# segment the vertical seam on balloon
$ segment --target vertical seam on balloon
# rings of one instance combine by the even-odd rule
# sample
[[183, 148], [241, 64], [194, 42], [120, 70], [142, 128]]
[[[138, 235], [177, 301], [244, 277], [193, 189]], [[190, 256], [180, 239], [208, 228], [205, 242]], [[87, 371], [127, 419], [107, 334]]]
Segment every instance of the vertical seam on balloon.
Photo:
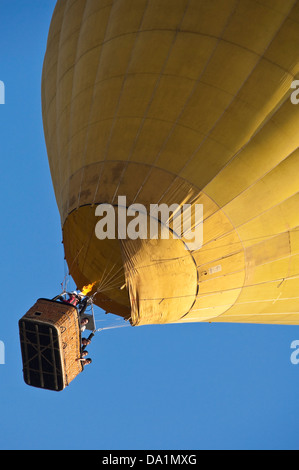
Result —
[[62, 33], [64, 28], [64, 24], [66, 19], [66, 11], [68, 10], [68, 6], [69, 0], [65, 0], [65, 5], [60, 29], [58, 47], [57, 67], [56, 70], [56, 92], [55, 96], [56, 106], [55, 104], [56, 110], [55, 108], [56, 116], [56, 132], [55, 130], [56, 137], [56, 141], [58, 157], [58, 165], [59, 179], [60, 195], [61, 207], [63, 207], [63, 197], [62, 180], [61, 173], [62, 175], [61, 166], [61, 155], [59, 143], [59, 127], [57, 126], [58, 120], [58, 97], [59, 79], [58, 81], [59, 76], [58, 75], [60, 58], [59, 57], [59, 50], [61, 46], [62, 37]]
[[[112, 202], [113, 202], [115, 198], [118, 191], [127, 168], [131, 159], [139, 137], [142, 130], [148, 113], [155, 96], [163, 75], [163, 71], [164, 71], [167, 65], [172, 51], [177, 40], [178, 34], [181, 26], [185, 18], [187, 12], [189, 8], [191, 0], [188, 0], [181, 20], [175, 32], [174, 37], [171, 44], [158, 78], [156, 82], [151, 96], [143, 116], [130, 151], [125, 166], [123, 170], [117, 187], [113, 197]], [[136, 197], [133, 202], [135, 201]]]
[[[82, 29], [86, 21], [96, 13], [101, 10], [108, 7], [108, 6], [112, 6], [112, 3], [103, 6], [98, 10], [96, 10], [89, 15], [85, 15], [87, 7], [89, 3], [89, 0], [86, 0], [84, 11], [82, 16], [82, 20], [80, 26], [76, 32], [78, 32], [78, 38], [75, 62], [72, 65], [64, 74], [60, 79], [73, 68], [74, 68], [73, 82], [73, 86], [71, 99], [70, 104], [71, 108], [70, 112], [69, 135], [69, 142], [70, 140], [70, 133], [72, 118], [72, 110], [74, 90], [75, 66], [81, 57], [81, 55], [78, 59], [78, 46]], [[70, 181], [69, 178], [63, 188], [61, 186], [61, 178], [60, 157], [59, 159], [59, 168], [60, 186], [59, 184], [60, 190], [60, 195], [61, 201], [60, 208], [62, 205], [62, 193], [65, 188], [68, 194]], [[70, 154], [70, 149], [68, 149], [67, 165], [69, 165]], [[67, 202], [69, 203], [69, 195], [67, 195]], [[69, 209], [69, 204], [68, 206], [66, 212], [67, 214]], [[60, 36], [62, 29], [61, 27]]]
[[81, 176], [80, 186], [78, 194], [77, 204], [77, 208], [79, 206], [81, 195], [82, 187], [85, 171], [85, 167], [83, 166], [85, 162], [87, 150], [89, 133], [89, 127], [91, 120], [92, 113], [94, 105], [96, 88], [97, 80], [97, 78], [99, 74], [103, 53], [103, 49], [104, 49], [103, 45], [105, 41], [107, 34], [109, 23], [115, 2], [113, 2], [110, 9], [109, 16], [107, 20], [106, 26], [105, 30], [103, 43], [101, 44], [101, 48], [99, 57], [97, 70], [95, 75], [95, 79], [93, 89], [92, 103], [90, 107], [88, 119], [88, 125], [86, 128], [86, 132], [84, 148], [82, 163], [82, 168], [83, 168]]
[[[60, 205], [62, 206], [63, 203], [62, 198], [62, 186], [61, 181], [62, 183], [61, 174], [61, 165], [60, 152], [58, 144], [58, 136], [57, 119], [58, 115], [57, 110], [57, 97], [58, 75], [58, 67], [59, 61], [57, 57], [56, 72], [56, 83], [55, 104], [56, 117], [55, 130], [56, 143], [58, 158], [57, 157], [58, 162], [59, 184], [60, 191], [59, 192]], [[64, 5], [63, 16], [61, 21], [61, 25], [59, 33], [59, 39], [57, 48], [57, 52], [59, 49], [61, 41], [63, 26], [63, 24], [65, 20], [65, 15], [67, 4], [67, 0], [66, 0]]]
[[119, 94], [118, 99], [114, 113], [112, 125], [110, 129], [109, 136], [105, 148], [103, 157], [103, 161], [101, 167], [100, 175], [99, 175], [94, 195], [93, 203], [94, 205], [104, 168], [104, 162], [106, 161], [110, 144], [116, 121], [117, 113], [118, 113], [121, 100], [124, 88], [127, 80], [129, 67], [130, 67], [133, 57], [133, 53], [136, 47], [141, 31], [142, 25], [144, 21], [145, 15], [149, 6], [149, 0], [147, 0], [142, 16], [140, 20], [138, 31], [137, 31], [133, 46], [131, 50], [130, 56], [123, 79], [120, 93]]
[[[75, 72], [75, 66], [77, 62], [79, 49], [80, 40], [82, 32], [82, 26], [83, 24], [86, 11], [89, 0], [85, 0], [85, 3], [83, 12], [78, 33], [76, 49], [76, 55], [74, 63], [72, 67], [74, 71], [73, 70], [72, 82], [72, 86], [71, 99], [72, 97], [74, 92]], [[67, 191], [66, 195], [67, 199], [67, 205], [66, 212], [70, 211], [69, 210], [69, 205], [70, 197], [69, 193], [70, 189], [70, 179], [68, 176], [67, 183], [67, 187], [66, 191]], [[72, 109], [70, 106], [70, 118], [68, 126], [68, 144], [70, 139], [70, 134], [72, 122]], [[70, 145], [68, 145], [67, 160], [67, 175], [69, 175], [70, 161], [71, 157], [70, 152]]]

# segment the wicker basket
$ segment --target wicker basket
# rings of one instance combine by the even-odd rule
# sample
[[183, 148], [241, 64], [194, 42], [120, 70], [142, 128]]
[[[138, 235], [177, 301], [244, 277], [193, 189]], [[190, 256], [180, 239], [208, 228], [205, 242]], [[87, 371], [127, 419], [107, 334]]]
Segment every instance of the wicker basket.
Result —
[[51, 390], [61, 391], [70, 384], [75, 377], [82, 372], [83, 368], [81, 361], [77, 360], [81, 357], [81, 333], [77, 309], [72, 305], [45, 299], [39, 299], [36, 303], [19, 322], [20, 337], [23, 363], [23, 369], [24, 379], [27, 384], [36, 387]]

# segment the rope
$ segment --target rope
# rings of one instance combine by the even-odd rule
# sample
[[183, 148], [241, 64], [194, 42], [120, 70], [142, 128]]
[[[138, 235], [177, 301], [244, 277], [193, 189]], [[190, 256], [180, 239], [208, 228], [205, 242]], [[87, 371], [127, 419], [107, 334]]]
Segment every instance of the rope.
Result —
[[95, 329], [95, 333], [100, 332], [105, 330], [116, 329], [128, 327], [132, 326], [127, 324], [125, 325], [120, 325], [108, 327], [100, 328], [96, 330]]

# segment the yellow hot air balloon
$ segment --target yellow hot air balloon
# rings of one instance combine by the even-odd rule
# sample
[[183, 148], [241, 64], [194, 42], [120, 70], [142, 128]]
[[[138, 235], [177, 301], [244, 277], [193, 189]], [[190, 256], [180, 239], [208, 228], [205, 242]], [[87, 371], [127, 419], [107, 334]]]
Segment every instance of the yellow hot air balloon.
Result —
[[[299, 324], [299, 107], [291, 101], [292, 85], [299, 76], [299, 0], [73, 0], [58, 0], [52, 20], [43, 70], [42, 97], [44, 127], [51, 172], [62, 225], [65, 253], [70, 273], [79, 287], [97, 285], [96, 304], [107, 311], [128, 318], [133, 325], [186, 322], [237, 322], [283, 324]], [[203, 204], [203, 247], [187, 251], [184, 239], [99, 240], [96, 235], [96, 207], [100, 204], [116, 205], [119, 196], [126, 196], [127, 206], [138, 203], [149, 209], [150, 205]]]

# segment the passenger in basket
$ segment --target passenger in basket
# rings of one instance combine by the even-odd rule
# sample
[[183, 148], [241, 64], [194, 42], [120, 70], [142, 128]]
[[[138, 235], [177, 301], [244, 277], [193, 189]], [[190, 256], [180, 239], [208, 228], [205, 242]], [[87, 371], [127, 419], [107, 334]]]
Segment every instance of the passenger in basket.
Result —
[[82, 351], [81, 356], [81, 357], [76, 360], [78, 361], [83, 361], [85, 357], [86, 358], [88, 355], [88, 351], [84, 350], [86, 351]]
[[83, 358], [82, 363], [83, 366], [88, 365], [92, 363], [92, 359], [90, 358], [86, 358], [88, 359], [84, 359]]
[[86, 329], [87, 323], [88, 325], [89, 319], [87, 318], [83, 318], [80, 322], [81, 332], [84, 332]]
[[82, 345], [86, 347], [87, 346], [91, 344], [91, 340], [90, 340], [86, 338], [82, 338]]

